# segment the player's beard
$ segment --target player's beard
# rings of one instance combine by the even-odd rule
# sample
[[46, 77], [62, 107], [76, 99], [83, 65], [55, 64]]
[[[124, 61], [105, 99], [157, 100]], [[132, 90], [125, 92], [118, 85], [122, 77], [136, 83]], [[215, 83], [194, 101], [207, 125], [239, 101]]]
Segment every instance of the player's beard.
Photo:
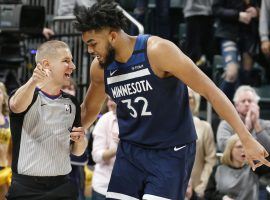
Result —
[[108, 44], [107, 50], [108, 49], [106, 57], [105, 57], [103, 62], [99, 62], [100, 66], [104, 69], [106, 69], [108, 66], [110, 64], [114, 61], [115, 57], [115, 50], [112, 46], [111, 44]]

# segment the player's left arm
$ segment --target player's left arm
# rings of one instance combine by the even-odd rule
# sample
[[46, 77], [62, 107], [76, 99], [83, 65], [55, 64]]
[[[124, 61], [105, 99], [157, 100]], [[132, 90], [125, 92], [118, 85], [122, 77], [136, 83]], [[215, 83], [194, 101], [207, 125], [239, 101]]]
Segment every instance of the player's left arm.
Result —
[[[148, 47], [147, 49], [149, 60], [154, 72], [160, 77], [175, 76], [195, 91], [199, 93], [203, 96], [210, 102], [217, 113], [231, 125], [240, 138], [246, 151], [247, 158], [249, 163], [253, 169], [263, 164], [264, 164], [270, 167], [270, 163], [265, 159], [268, 155], [267, 151], [252, 137], [241, 120], [237, 112], [232, 104], [222, 91], [192, 62], [178, 47], [171, 42], [157, 37], [151, 37], [148, 42]], [[259, 160], [260, 162], [255, 165], [253, 160]]]

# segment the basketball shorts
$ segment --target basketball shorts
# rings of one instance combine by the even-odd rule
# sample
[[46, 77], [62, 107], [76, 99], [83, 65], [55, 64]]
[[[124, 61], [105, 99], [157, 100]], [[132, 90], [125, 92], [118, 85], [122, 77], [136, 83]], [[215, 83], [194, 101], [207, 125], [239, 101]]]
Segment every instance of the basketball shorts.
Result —
[[177, 146], [166, 149], [147, 149], [131, 144], [127, 142], [121, 141], [118, 147], [116, 159], [112, 173], [106, 197], [106, 199], [137, 200], [137, 199], [152, 200], [169, 200], [167, 199], [177, 200], [184, 199], [185, 194], [195, 157], [196, 149], [196, 141], [185, 145]]

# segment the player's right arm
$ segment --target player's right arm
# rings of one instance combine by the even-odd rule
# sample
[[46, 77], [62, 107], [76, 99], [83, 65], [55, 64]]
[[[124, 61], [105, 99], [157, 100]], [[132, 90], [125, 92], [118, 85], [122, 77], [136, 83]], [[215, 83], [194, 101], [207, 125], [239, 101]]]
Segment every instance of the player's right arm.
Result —
[[92, 123], [96, 120], [97, 116], [99, 113], [106, 98], [105, 88], [104, 79], [104, 72], [99, 65], [98, 60], [95, 58], [92, 63], [90, 69], [90, 80], [91, 82], [85, 97], [81, 105], [81, 119], [83, 127], [87, 129], [88, 128], [90, 127]]
[[27, 83], [20, 87], [11, 98], [9, 102], [9, 106], [12, 112], [15, 113], [20, 113], [25, 111], [31, 103], [32, 102], [35, 89], [39, 83], [42, 83], [47, 77], [47, 75], [45, 71], [43, 70], [41, 65], [39, 64], [38, 63], [35, 69], [34, 69], [32, 77], [27, 81]]

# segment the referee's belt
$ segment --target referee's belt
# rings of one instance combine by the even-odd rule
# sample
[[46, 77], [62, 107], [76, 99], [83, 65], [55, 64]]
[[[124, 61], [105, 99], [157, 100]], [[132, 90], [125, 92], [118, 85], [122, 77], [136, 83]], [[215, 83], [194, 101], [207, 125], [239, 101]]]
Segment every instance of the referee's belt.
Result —
[[50, 176], [33, 176], [18, 174], [13, 172], [13, 176], [12, 178], [19, 181], [33, 183], [33, 182], [38, 183], [60, 183], [67, 182], [69, 180], [69, 176], [68, 175]]

